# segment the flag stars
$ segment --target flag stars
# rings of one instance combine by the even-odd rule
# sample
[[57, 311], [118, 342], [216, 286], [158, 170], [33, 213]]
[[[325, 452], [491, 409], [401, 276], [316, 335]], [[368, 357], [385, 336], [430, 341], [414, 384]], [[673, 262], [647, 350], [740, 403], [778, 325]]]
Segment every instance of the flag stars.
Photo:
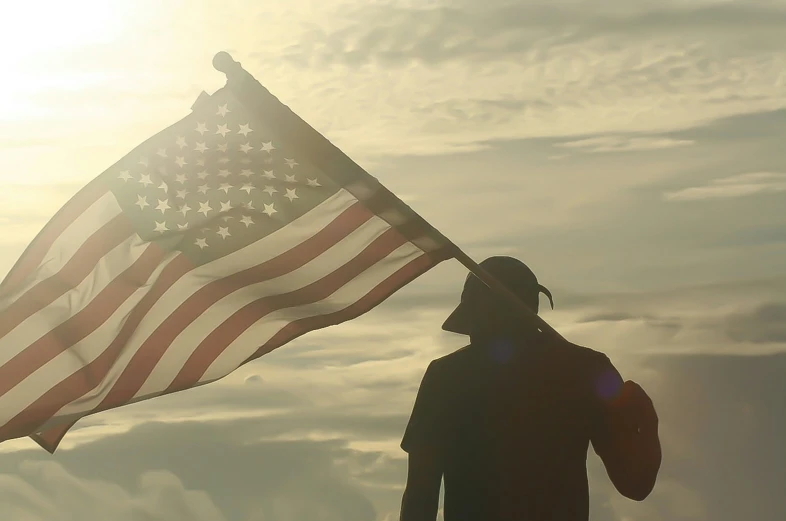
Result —
[[271, 170], [265, 170], [262, 176], [268, 179], [276, 179], [276, 177], [273, 171]]
[[149, 174], [142, 174], [140, 177], [139, 183], [146, 187], [149, 185], [153, 184]]
[[130, 175], [128, 170], [124, 170], [119, 173], [118, 178], [126, 182], [132, 178], [132, 176]]
[[187, 223], [185, 224], [178, 224], [178, 230], [180, 231], [184, 231], [188, 230], [188, 225]]
[[197, 132], [201, 134], [199, 135], [204, 135], [208, 130], [208, 129], [207, 125], [203, 122], [199, 122], [196, 127], [195, 130]]
[[285, 181], [289, 183], [295, 183], [297, 182], [295, 176], [296, 175], [289, 175], [285, 174]]
[[195, 146], [194, 150], [198, 152], [203, 153], [208, 150], [208, 148], [204, 142], [197, 142], [196, 146]]
[[202, 170], [196, 174], [199, 179], [204, 180], [209, 176], [208, 172], [204, 170]]
[[254, 148], [247, 142], [241, 145], [240, 144], [239, 150], [245, 153], [247, 153]]
[[197, 238], [194, 244], [200, 248], [202, 250], [208, 247], [208, 246], [207, 242], [205, 238]]
[[279, 192], [277, 190], [277, 189], [272, 186], [268, 185], [266, 185], [262, 191], [266, 193], [271, 196], [275, 193]]
[[264, 204], [264, 210], [261, 211], [269, 216], [271, 216], [275, 213], [277, 213], [277, 210], [275, 208], [273, 203], [269, 204]]
[[270, 153], [271, 151], [275, 149], [275, 148], [272, 143], [273, 142], [264, 142], [262, 145], [261, 149], [262, 151]]
[[156, 220], [154, 232], [159, 232], [157, 233], [162, 234], [170, 230], [168, 228], [166, 225], [166, 221], [162, 222], [157, 222]]
[[253, 172], [249, 169], [243, 169], [240, 173], [241, 176], [249, 178], [252, 176], [253, 176]]
[[191, 210], [193, 209], [186, 204], [183, 204], [178, 210], [178, 212], [182, 214], [185, 218], [189, 211], [193, 211]]
[[205, 159], [203, 158], [198, 158], [196, 162], [197, 165], [200, 166], [205, 166]]
[[166, 182], [162, 181], [158, 188], [162, 190], [166, 193], [168, 193], [168, 190], [169, 188]]
[[284, 160], [287, 166], [288, 166], [292, 169], [294, 169], [294, 167], [300, 165], [293, 159], [284, 158], [286, 159]]
[[286, 194], [283, 196], [287, 198], [292, 202], [295, 199], [299, 198], [297, 194], [296, 193], [296, 189], [286, 189]]
[[256, 188], [252, 185], [254, 184], [246, 183], [242, 185], [240, 189], [242, 191], [246, 191], [246, 193], [250, 195], [251, 191], [255, 189]]
[[209, 186], [206, 184], [202, 184], [204, 185], [200, 185], [197, 189], [198, 192], [202, 194], [207, 194], [208, 189], [209, 191]]
[[255, 211], [255, 208], [253, 204], [253, 201], [249, 201], [245, 203], [244, 202], [243, 207], [246, 209], [250, 211]]
[[218, 159], [218, 163], [225, 164], [229, 163], [230, 161], [230, 159], [226, 156], [224, 156]]
[[165, 158], [167, 157], [167, 153], [165, 148], [159, 148], [156, 153], [157, 153], [158, 156]]
[[242, 134], [246, 138], [248, 133], [253, 132], [253, 130], [251, 129], [249, 124], [240, 124], [239, 127], [238, 134]]
[[145, 196], [138, 195], [137, 198], [137, 202], [134, 204], [140, 207], [140, 210], [144, 210], [144, 208], [149, 206], [149, 204], [147, 201], [147, 197]]
[[218, 190], [222, 190], [226, 193], [224, 194], [228, 194], [228, 192], [232, 187], [232, 185], [228, 183], [223, 183], [219, 186]]
[[183, 189], [184, 190], [177, 190], [176, 193], [176, 197], [179, 199], [183, 199], [184, 201], [189, 193], [187, 190]]
[[217, 234], [221, 236], [224, 241], [228, 236], [232, 236], [228, 229], [228, 227], [223, 227], [219, 226], [218, 229]]
[[250, 216], [246, 215], [245, 215], [241, 218], [240, 222], [244, 224], [247, 228], [253, 224], [255, 224], [253, 220]]
[[231, 112], [228, 108], [228, 104], [224, 104], [224, 105], [218, 107], [218, 109], [216, 115], [218, 115], [222, 117], [225, 117], [227, 113]]
[[141, 157], [138, 162], [138, 164], [146, 167], [149, 166], [149, 163], [147, 158], [145, 157]]
[[184, 157], [182, 156], [178, 156], [175, 161], [176, 164], [181, 168], [187, 164]]
[[175, 176], [175, 180], [177, 183], [184, 184], [185, 184], [187, 179], [186, 175], [181, 173], [182, 174], [178, 174]]
[[232, 204], [231, 206], [231, 201], [228, 201], [224, 202], [220, 202], [221, 207], [220, 212], [225, 213], [231, 211], [233, 208]]
[[209, 201], [204, 202], [199, 202], [200, 208], [197, 213], [201, 213], [207, 216], [209, 212], [213, 211], [209, 204]]
[[319, 187], [321, 186], [317, 179], [316, 178], [314, 179], [308, 179], [307, 181], [307, 185], [311, 187]]
[[185, 137], [181, 136], [179, 136], [176, 141], [177, 146], [181, 149], [186, 147], [187, 145], [187, 143]]
[[222, 143], [217, 145], [217, 150], [221, 152], [227, 152], [227, 143]]
[[224, 138], [229, 131], [228, 127], [226, 124], [222, 124], [217, 126], [216, 134], [220, 134]]
[[220, 170], [218, 175], [223, 178], [226, 178], [230, 176], [231, 175], [231, 171], [226, 169], [221, 169], [223, 170]]
[[171, 209], [168, 200], [164, 199], [165, 200], [158, 200], [158, 205], [156, 206], [156, 210], [160, 210], [163, 215], [167, 210]]

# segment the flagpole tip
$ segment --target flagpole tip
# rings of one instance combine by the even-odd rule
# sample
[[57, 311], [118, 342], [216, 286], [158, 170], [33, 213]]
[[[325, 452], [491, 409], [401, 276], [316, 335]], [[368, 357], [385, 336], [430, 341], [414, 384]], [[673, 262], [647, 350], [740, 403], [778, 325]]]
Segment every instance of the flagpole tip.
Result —
[[230, 54], [224, 51], [222, 51], [217, 53], [214, 57], [212, 62], [215, 69], [226, 74], [227, 74], [233, 70], [240, 67], [240, 64], [234, 60]]

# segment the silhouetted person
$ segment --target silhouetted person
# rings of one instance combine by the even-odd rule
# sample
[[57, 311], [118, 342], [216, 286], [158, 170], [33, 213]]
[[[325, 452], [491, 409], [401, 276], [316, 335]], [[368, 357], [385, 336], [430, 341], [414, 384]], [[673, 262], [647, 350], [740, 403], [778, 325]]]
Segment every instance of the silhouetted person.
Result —
[[[421, 384], [401, 446], [409, 455], [407, 484], [402, 503], [401, 521], [435, 521], [437, 513], [440, 487], [444, 475], [444, 521], [587, 521], [589, 502], [586, 459], [590, 441], [601, 459], [614, 486], [623, 495], [638, 502], [648, 496], [654, 485], [662, 458], [657, 429], [658, 419], [651, 401], [639, 384], [624, 381], [605, 354], [567, 342], [548, 340], [540, 331], [523, 323], [514, 309], [473, 275], [468, 276], [459, 305], [442, 326], [447, 331], [469, 335], [470, 345], [430, 363]], [[551, 295], [524, 263], [509, 257], [492, 257], [480, 264], [516, 294], [536, 313], [540, 291], [545, 293], [554, 307]]]

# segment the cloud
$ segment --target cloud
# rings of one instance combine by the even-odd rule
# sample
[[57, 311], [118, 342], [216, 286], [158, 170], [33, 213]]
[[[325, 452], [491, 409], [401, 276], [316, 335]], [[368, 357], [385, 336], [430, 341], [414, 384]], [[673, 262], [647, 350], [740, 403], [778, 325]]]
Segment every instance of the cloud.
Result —
[[780, 192], [786, 191], [786, 173], [778, 172], [750, 172], [715, 180], [703, 186], [692, 187], [664, 194], [664, 198], [669, 201], [694, 201], [712, 199], [725, 199], [749, 196], [765, 193]]
[[74, 475], [57, 462], [26, 460], [18, 465], [17, 472], [0, 474], [0, 515], [4, 519], [21, 519], [33, 521], [66, 521], [77, 519], [84, 521], [102, 521], [108, 519], [123, 521], [226, 521], [226, 517], [219, 511], [206, 492], [186, 489], [180, 480], [170, 472], [161, 470], [149, 471], [142, 474], [136, 487], [130, 490], [109, 482], [93, 479], [84, 479]]
[[596, 137], [554, 144], [556, 147], [572, 149], [584, 152], [625, 152], [647, 150], [654, 150], [692, 145], [695, 142], [688, 140], [680, 140], [663, 137], [607, 136]]

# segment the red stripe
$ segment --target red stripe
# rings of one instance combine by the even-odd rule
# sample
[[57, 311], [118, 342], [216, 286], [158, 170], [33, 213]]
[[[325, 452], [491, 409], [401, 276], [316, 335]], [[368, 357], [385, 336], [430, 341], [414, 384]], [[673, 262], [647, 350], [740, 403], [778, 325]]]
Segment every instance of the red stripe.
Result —
[[31, 439], [51, 454], [53, 454], [68, 431], [76, 424], [78, 420], [75, 420], [62, 425], [59, 425], [39, 434], [34, 434], [30, 436]]
[[298, 319], [287, 324], [245, 361], [244, 364], [272, 351], [277, 348], [308, 332], [334, 325], [353, 319], [367, 312], [384, 301], [396, 291], [451, 256], [444, 250], [422, 255], [414, 259], [376, 286], [368, 293], [349, 306], [336, 312]]
[[52, 303], [58, 298], [76, 287], [93, 271], [100, 260], [109, 252], [131, 236], [134, 232], [131, 222], [125, 215], [120, 214], [104, 225], [84, 242], [73, 256], [57, 273], [46, 279], [42, 280], [12, 303], [0, 316], [0, 340], [28, 318]]
[[[130, 314], [112, 343], [95, 359], [55, 385], [48, 391], [0, 429], [0, 440], [29, 434], [47, 421], [66, 405], [78, 399], [97, 386], [106, 376], [133, 332], [153, 305], [173, 284], [194, 267], [185, 255], [180, 254], [170, 262]], [[115, 300], [119, 300], [121, 291], [126, 293], [126, 297], [114, 306], [109, 315], [134, 291], [145, 283], [166, 254], [156, 244], [151, 244], [137, 262], [111, 283], [113, 284], [120, 279], [114, 292]], [[60, 426], [53, 428], [52, 434], [42, 433], [42, 438], [47, 439], [63, 438], [64, 433], [57, 435]], [[150, 252], [147, 261], [142, 259]], [[125, 274], [134, 270], [133, 276]], [[102, 312], [100, 308], [92, 312]]]
[[382, 260], [407, 241], [396, 229], [388, 229], [353, 258], [328, 275], [313, 283], [288, 293], [263, 297], [241, 308], [210, 333], [197, 347], [166, 391], [167, 393], [188, 388], [196, 384], [208, 368], [228, 346], [246, 330], [267, 315], [277, 310], [304, 305], [322, 300], [326, 298], [360, 274]]
[[373, 216], [366, 208], [357, 203], [343, 212], [324, 228], [295, 247], [272, 259], [248, 269], [209, 283], [201, 288], [187, 299], [168, 317], [155, 330], [136, 352], [116, 383], [99, 406], [88, 414], [110, 409], [126, 403], [135, 396], [173, 341], [183, 330], [209, 308], [225, 296], [243, 287], [283, 275], [305, 264], [319, 255], [348, 235]]
[[0, 298], [7, 296], [17, 290], [27, 278], [37, 269], [54, 242], [72, 222], [76, 220], [80, 215], [105, 194], [109, 191], [107, 185], [98, 182], [94, 182], [87, 185], [65, 204], [61, 209], [46, 225], [24, 252], [0, 285]]

